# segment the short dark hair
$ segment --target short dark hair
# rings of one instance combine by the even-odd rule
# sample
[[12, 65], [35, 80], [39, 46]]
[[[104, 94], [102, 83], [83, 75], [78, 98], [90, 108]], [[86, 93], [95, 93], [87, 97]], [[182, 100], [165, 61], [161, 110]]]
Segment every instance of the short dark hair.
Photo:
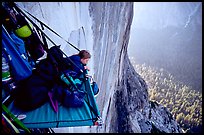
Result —
[[86, 50], [81, 50], [78, 55], [79, 55], [81, 59], [83, 58], [84, 59], [91, 58], [91, 54]]

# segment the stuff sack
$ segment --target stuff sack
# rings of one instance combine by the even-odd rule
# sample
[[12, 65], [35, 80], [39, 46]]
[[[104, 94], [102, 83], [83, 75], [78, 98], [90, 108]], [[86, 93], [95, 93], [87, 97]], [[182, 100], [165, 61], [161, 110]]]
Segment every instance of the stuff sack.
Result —
[[96, 82], [93, 82], [91, 85], [94, 95], [97, 95], [99, 92], [99, 88]]
[[10, 60], [9, 63], [11, 67], [11, 73], [15, 81], [19, 81], [29, 77], [32, 73], [32, 67], [28, 61], [28, 58], [26, 54], [24, 41], [16, 36], [14, 33], [9, 34], [3, 26], [2, 27], [2, 51], [4, 51], [5, 55], [6, 53], [9, 60]]
[[66, 107], [71, 107], [75, 108], [78, 107], [82, 107], [84, 105], [84, 101], [85, 93], [84, 91], [80, 91], [78, 90], [72, 91], [69, 89], [61, 85], [58, 85], [54, 90], [54, 95], [55, 95], [57, 100], [60, 102], [61, 102], [62, 105]]
[[64, 92], [65, 93], [63, 99], [64, 99], [62, 103], [63, 103], [64, 106], [69, 107], [82, 107], [84, 104], [84, 100], [85, 92], [81, 91], [76, 91], [70, 92], [70, 91], [65, 89]]

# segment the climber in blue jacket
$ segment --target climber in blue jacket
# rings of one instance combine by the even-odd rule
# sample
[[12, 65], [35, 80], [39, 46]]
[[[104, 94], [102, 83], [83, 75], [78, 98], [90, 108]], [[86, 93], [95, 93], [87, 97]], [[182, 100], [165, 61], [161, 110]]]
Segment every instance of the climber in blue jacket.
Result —
[[[74, 73], [69, 70], [68, 71], [71, 76], [75, 78], [76, 78], [81, 75], [82, 72], [79, 70], [82, 70], [84, 72], [86, 70], [90, 71], [89, 67], [86, 66], [89, 61], [91, 57], [91, 54], [86, 50], [81, 50], [79, 53], [71, 56], [68, 58], [74, 63], [70, 64], [71, 66], [71, 70], [75, 72]], [[94, 96], [97, 96], [99, 92], [99, 89], [96, 83], [97, 82], [92, 82], [91, 85], [93, 90]]]
[[69, 57], [74, 64], [71, 64], [71, 70], [72, 70], [78, 74], [82, 73], [81, 72], [80, 70], [82, 70], [84, 72], [86, 70], [90, 71], [90, 68], [86, 66], [89, 61], [91, 57], [91, 54], [86, 50], [82, 50], [77, 54], [73, 55]]

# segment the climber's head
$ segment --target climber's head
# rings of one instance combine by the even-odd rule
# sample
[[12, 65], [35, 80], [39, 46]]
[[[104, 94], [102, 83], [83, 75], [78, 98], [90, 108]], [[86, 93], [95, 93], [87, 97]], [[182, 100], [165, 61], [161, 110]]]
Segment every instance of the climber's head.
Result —
[[82, 50], [79, 52], [79, 56], [81, 60], [81, 61], [83, 64], [87, 64], [90, 58], [91, 58], [91, 54], [86, 50]]

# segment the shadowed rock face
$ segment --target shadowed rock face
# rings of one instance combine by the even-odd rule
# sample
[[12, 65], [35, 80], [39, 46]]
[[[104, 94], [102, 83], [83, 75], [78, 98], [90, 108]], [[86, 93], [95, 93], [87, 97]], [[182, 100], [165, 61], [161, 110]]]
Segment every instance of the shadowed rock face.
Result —
[[134, 133], [178, 133], [182, 132], [181, 128], [180, 127], [172, 116], [172, 115], [166, 108], [161, 105], [160, 105], [155, 102], [149, 101], [148, 97], [147, 86], [143, 79], [136, 73], [127, 56], [128, 55], [125, 56], [124, 65], [122, 79], [119, 83], [113, 97], [114, 102], [112, 107], [113, 111], [111, 111], [116, 113], [112, 118], [112, 122], [111, 124], [115, 125], [114, 127], [110, 127], [110, 132], [129, 133], [133, 132]]
[[105, 132], [117, 132], [121, 133], [134, 132], [144, 132], [148, 133], [153, 132], [166, 132], [170, 133], [175, 132], [181, 132], [181, 130], [172, 116], [163, 106], [159, 106], [155, 103], [149, 101], [148, 97], [147, 86], [143, 79], [136, 73], [128, 58], [127, 51], [128, 42], [129, 40], [130, 28], [132, 21], [133, 13], [133, 3], [91, 3], [90, 7], [91, 16], [93, 19], [93, 26], [94, 44], [95, 60], [99, 62], [94, 63], [95, 73], [96, 78], [100, 85], [101, 90], [100, 95], [97, 99], [100, 108], [104, 115], [102, 115], [105, 124], [104, 127]]
[[[89, 49], [92, 54], [91, 68], [94, 74], [94, 78], [97, 82], [100, 89], [100, 92], [96, 99], [98, 105], [101, 113], [104, 124], [102, 128], [84, 127], [76, 130], [68, 128], [58, 132], [114, 132], [125, 133], [132, 132], [139, 133], [162, 132], [168, 132], [170, 133], [181, 132], [181, 130], [167, 109], [153, 102], [149, 101], [148, 96], [147, 86], [144, 80], [135, 71], [129, 60], [127, 53], [127, 49], [129, 38], [133, 14], [133, 3], [129, 2], [113, 3], [109, 2], [101, 3], [64, 3], [59, 2], [53, 3], [49, 3], [45, 6], [46, 3], [29, 3], [24, 3], [18, 2], [21, 6], [29, 11], [34, 11], [34, 15], [41, 19], [67, 39], [72, 40], [79, 47]], [[72, 14], [73, 17], [76, 16], [79, 18], [65, 18], [68, 13]], [[62, 45], [62, 47], [66, 53], [71, 50]], [[81, 39], [86, 41], [86, 44], [80, 44]], [[82, 33], [81, 26], [85, 29]], [[53, 12], [53, 8], [59, 9]], [[77, 39], [73, 39], [75, 37], [78, 35]], [[82, 37], [81, 34], [86, 35]], [[88, 18], [84, 18], [85, 15]], [[59, 20], [55, 18], [61, 18]], [[63, 29], [62, 25], [63, 22]]]

